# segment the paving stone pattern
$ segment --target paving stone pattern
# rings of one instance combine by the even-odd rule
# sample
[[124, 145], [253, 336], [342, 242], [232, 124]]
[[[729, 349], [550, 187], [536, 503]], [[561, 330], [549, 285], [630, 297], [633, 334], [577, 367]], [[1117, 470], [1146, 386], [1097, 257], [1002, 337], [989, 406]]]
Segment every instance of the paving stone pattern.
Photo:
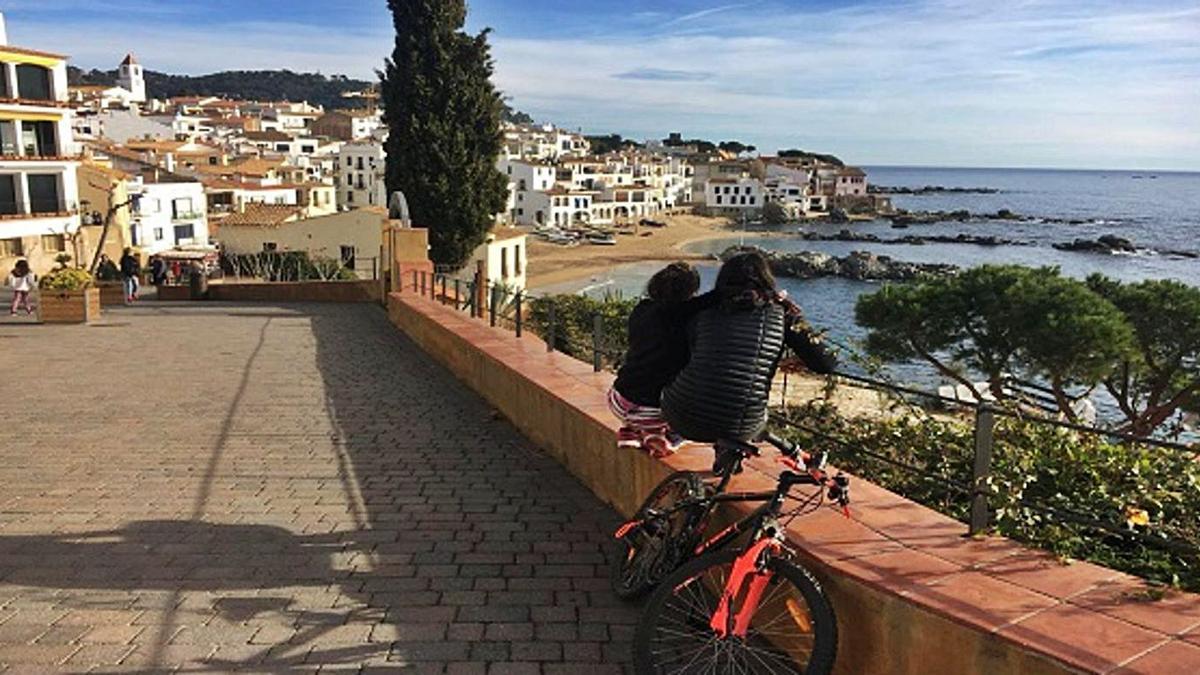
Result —
[[101, 326], [0, 326], [0, 351], [6, 406], [0, 441], [0, 669], [9, 672], [291, 672], [362, 671], [437, 673], [619, 673], [626, 669], [635, 609], [613, 598], [606, 582], [606, 546], [618, 516], [391, 327], [381, 309], [367, 305], [145, 305], [108, 311]]

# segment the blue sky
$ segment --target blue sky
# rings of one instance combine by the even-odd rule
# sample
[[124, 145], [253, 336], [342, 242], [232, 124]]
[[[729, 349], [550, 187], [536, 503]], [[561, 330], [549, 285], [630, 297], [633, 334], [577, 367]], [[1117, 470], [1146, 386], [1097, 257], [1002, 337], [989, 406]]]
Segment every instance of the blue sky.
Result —
[[[831, 152], [861, 164], [1200, 169], [1200, 6], [1193, 0], [1120, 3], [1114, 0], [923, 0], [866, 2], [690, 0], [604, 2], [564, 0], [477, 0], [471, 3], [470, 28], [492, 27], [497, 83], [518, 107], [543, 120], [591, 132], [617, 132], [633, 138], [659, 138], [671, 131], [716, 139], [738, 139], [766, 150], [795, 147]], [[369, 77], [390, 49], [390, 18], [383, 0], [0, 0], [12, 44], [70, 53], [75, 65], [111, 67], [132, 50], [149, 69], [199, 74], [231, 68], [287, 68]]]

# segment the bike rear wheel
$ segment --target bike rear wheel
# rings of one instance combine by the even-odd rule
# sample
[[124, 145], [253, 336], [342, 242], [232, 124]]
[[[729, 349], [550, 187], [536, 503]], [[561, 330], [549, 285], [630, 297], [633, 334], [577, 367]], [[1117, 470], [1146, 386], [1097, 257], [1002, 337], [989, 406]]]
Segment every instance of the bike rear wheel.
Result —
[[715, 673], [826, 675], [832, 671], [837, 645], [837, 627], [833, 610], [818, 582], [803, 568], [777, 557], [770, 557], [764, 566], [770, 577], [744, 636], [720, 636], [710, 624], [740, 553], [722, 550], [692, 561], [667, 578], [651, 596], [634, 635], [634, 662], [637, 675], [673, 675]]
[[638, 598], [653, 589], [661, 579], [675, 570], [695, 546], [702, 533], [704, 507], [680, 510], [668, 516], [657, 516], [668, 511], [681, 501], [703, 497], [707, 488], [699, 475], [693, 472], [677, 472], [664, 479], [652, 492], [635, 515], [632, 522], [641, 522], [617, 540], [617, 550], [611, 568], [611, 581], [615, 594], [624, 599]]

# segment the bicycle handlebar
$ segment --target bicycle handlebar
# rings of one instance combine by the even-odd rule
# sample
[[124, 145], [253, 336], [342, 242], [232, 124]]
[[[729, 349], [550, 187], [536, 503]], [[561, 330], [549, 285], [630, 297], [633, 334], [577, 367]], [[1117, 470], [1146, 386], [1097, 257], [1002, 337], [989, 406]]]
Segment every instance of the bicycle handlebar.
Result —
[[[794, 460], [799, 458], [801, 454], [801, 450], [797, 444], [787, 441], [769, 432], [765, 432], [762, 438], [763, 441], [771, 445], [777, 449], [786, 457]], [[813, 468], [824, 468], [827, 457], [826, 453], [823, 451], [811, 457]]]

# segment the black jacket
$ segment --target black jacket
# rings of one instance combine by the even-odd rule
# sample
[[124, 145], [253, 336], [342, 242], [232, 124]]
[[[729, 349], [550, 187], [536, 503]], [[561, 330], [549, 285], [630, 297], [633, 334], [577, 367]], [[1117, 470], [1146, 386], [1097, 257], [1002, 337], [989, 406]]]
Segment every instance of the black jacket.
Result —
[[120, 269], [122, 276], [126, 278], [135, 277], [141, 273], [140, 264], [137, 259], [130, 255], [123, 255], [120, 261]]
[[659, 408], [662, 390], [687, 364], [689, 356], [687, 329], [690, 319], [700, 311], [716, 305], [716, 295], [710, 292], [682, 302], [665, 302], [644, 300], [635, 307], [628, 321], [629, 344], [622, 366], [618, 372], [614, 387], [623, 397], [640, 406]]
[[750, 307], [712, 307], [697, 314], [689, 326], [690, 360], [675, 380], [662, 391], [663, 415], [676, 432], [693, 441], [752, 440], [765, 428], [771, 384], [786, 347], [791, 348], [810, 370], [821, 374], [832, 372], [836, 366], [836, 359], [798, 317], [789, 317], [778, 302]]

